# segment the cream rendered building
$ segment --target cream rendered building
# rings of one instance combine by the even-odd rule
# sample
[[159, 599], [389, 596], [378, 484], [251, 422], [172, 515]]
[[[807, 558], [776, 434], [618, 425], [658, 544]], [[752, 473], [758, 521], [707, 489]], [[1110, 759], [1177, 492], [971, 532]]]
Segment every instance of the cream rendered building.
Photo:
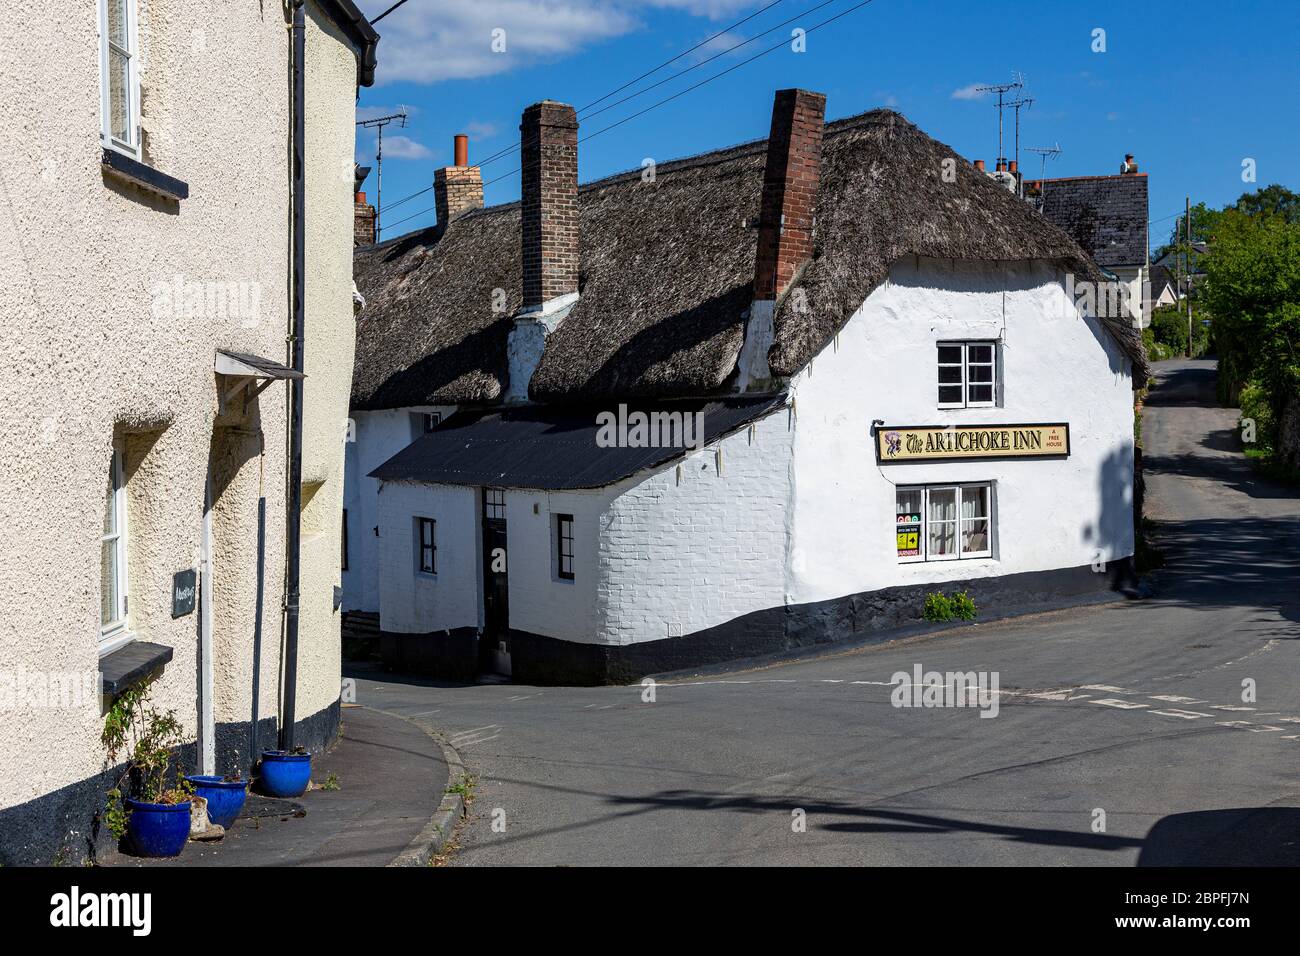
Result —
[[[281, 4], [216, 4], [187, 0], [15, 1], [6, 11], [0, 89], [12, 122], [0, 148], [0, 271], [4, 288], [0, 396], [11, 452], [0, 461], [0, 609], [0, 865], [82, 859], [107, 843], [93, 822], [116, 775], [100, 742], [105, 709], [115, 693], [152, 674], [154, 706], [174, 710], [186, 729], [186, 770], [248, 773], [258, 750], [276, 748], [282, 704], [289, 386], [291, 380], [292, 32]], [[296, 742], [317, 750], [337, 734], [341, 685], [337, 609], [344, 440], [353, 352], [352, 237], [353, 124], [357, 85], [372, 83], [377, 35], [349, 0], [307, 0], [304, 7], [306, 232], [301, 621], [298, 651]]]

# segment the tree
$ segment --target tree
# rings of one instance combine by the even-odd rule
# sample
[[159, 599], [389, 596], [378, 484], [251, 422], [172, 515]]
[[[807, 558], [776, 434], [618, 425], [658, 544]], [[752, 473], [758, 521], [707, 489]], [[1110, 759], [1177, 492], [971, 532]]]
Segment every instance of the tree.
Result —
[[1224, 211], [1214, 234], [1213, 254], [1205, 259], [1206, 278], [1198, 293], [1215, 318], [1215, 341], [1220, 357], [1220, 383], [1230, 389], [1252, 380], [1264, 387], [1269, 404], [1280, 418], [1286, 404], [1300, 392], [1300, 223], [1290, 222], [1284, 214], [1252, 214], [1235, 208]]
[[1243, 194], [1236, 203], [1236, 209], [1244, 214], [1261, 217], [1279, 216], [1290, 224], [1300, 224], [1300, 195], [1278, 184], [1272, 184], [1253, 193]]

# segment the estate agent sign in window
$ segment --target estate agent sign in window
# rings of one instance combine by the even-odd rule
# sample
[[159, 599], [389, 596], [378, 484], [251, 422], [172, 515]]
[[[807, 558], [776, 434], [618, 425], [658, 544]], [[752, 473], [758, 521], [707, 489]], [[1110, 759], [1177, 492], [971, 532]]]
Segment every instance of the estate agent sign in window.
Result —
[[1068, 423], [1055, 424], [976, 425], [969, 426], [879, 426], [876, 431], [877, 459], [882, 464], [916, 461], [1010, 458], [1068, 458], [1070, 448]]
[[896, 488], [896, 529], [899, 562], [934, 561], [990, 557], [992, 553], [992, 486], [990, 482], [953, 485], [901, 487]]

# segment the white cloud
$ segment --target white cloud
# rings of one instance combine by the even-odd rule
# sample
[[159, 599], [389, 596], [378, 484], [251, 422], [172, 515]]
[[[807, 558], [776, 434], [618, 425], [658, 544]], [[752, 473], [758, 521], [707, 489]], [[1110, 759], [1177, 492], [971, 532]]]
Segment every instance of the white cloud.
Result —
[[704, 16], [715, 20], [744, 11], [748, 8], [760, 6], [753, 0], [648, 0], [647, 6], [680, 10], [696, 16]]
[[985, 84], [977, 83], [972, 83], [953, 91], [950, 98], [960, 100], [972, 100], [980, 98], [988, 94], [978, 88]]
[[464, 124], [462, 131], [468, 135], [472, 140], [488, 139], [496, 135], [501, 130], [497, 123], [475, 120]]
[[435, 154], [424, 145], [404, 135], [385, 133], [383, 141], [383, 151], [385, 159], [397, 159], [418, 160], [429, 159]]
[[[435, 11], [427, 3], [412, 2], [392, 13], [378, 25], [382, 37], [378, 49], [377, 83], [401, 81], [424, 83], [483, 77], [573, 54], [593, 43], [630, 32], [639, 24], [634, 14], [620, 4], [601, 3], [597, 0], [478, 0], [474, 3], [439, 5]], [[362, 6], [367, 15], [376, 15], [392, 3], [388, 0], [371, 0]], [[504, 42], [503, 52], [494, 51], [494, 37]]]

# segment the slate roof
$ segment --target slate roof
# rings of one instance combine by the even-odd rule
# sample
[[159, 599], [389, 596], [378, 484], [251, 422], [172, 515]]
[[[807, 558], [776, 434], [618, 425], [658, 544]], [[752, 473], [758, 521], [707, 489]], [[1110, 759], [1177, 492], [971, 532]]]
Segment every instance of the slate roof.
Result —
[[[587, 406], [530, 405], [501, 409], [458, 412], [371, 472], [369, 476], [387, 481], [415, 481], [462, 485], [556, 490], [600, 488], [685, 455], [685, 447], [603, 447], [597, 443], [599, 428], [596, 417], [604, 410], [618, 414], [618, 408]], [[704, 438], [692, 445], [700, 448], [786, 405], [784, 396], [635, 404], [626, 411], [703, 414]]]
[[1143, 265], [1147, 261], [1148, 241], [1148, 181], [1145, 174], [1048, 179], [1042, 181], [1042, 214], [1070, 235], [1100, 266], [1107, 267]]

